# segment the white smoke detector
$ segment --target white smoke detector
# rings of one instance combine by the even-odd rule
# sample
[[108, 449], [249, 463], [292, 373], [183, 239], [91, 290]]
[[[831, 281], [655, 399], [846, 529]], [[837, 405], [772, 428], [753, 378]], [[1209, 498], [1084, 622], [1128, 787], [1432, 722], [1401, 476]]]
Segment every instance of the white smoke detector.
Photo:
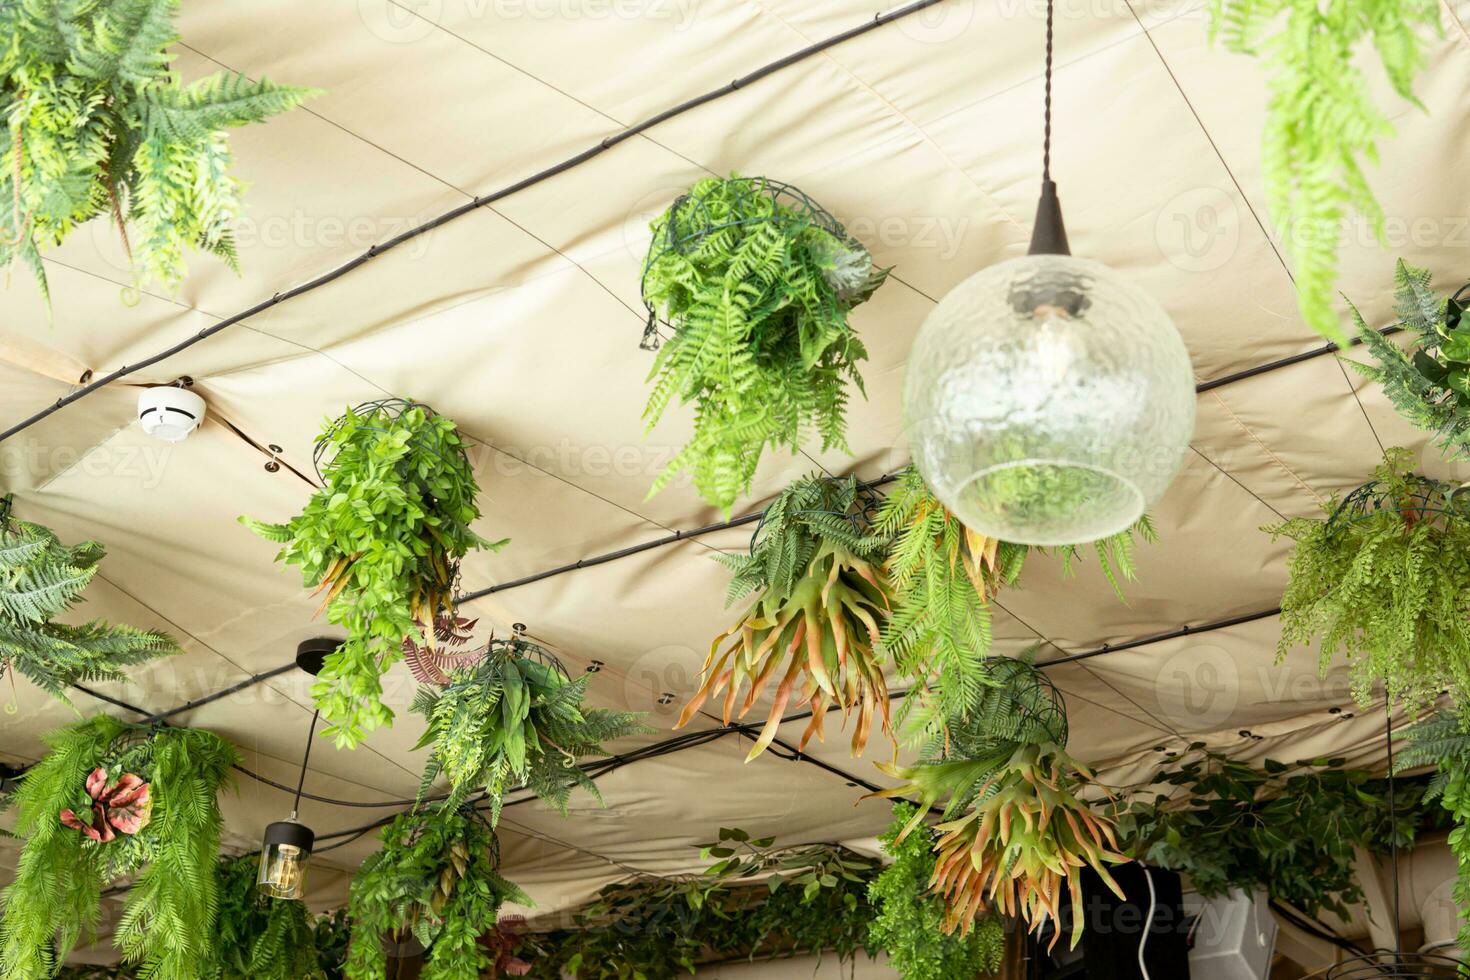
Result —
[[200, 396], [184, 388], [172, 386], [145, 388], [140, 392], [138, 402], [138, 417], [144, 431], [158, 439], [171, 443], [182, 442], [201, 424], [206, 414], [206, 404]]

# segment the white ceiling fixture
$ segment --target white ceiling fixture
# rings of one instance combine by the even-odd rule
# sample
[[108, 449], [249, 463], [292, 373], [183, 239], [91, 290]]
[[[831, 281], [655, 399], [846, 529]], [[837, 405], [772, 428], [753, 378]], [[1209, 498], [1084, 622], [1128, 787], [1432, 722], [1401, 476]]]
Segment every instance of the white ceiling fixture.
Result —
[[138, 419], [146, 433], [168, 443], [178, 443], [187, 438], [203, 421], [207, 412], [206, 404], [200, 396], [182, 387], [172, 386], [146, 388], [138, 394]]

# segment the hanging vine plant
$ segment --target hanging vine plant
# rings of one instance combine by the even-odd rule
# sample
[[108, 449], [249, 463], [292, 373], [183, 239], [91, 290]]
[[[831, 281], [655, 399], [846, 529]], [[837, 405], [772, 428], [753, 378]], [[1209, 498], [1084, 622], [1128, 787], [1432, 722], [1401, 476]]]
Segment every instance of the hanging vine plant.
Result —
[[696, 184], [653, 223], [653, 238], [643, 268], [642, 293], [650, 315], [643, 346], [657, 346], [660, 319], [671, 328], [671, 336], [662, 344], [649, 376], [654, 385], [644, 415], [651, 430], [673, 401], [695, 404], [694, 436], [655, 481], [650, 496], [687, 469], [700, 495], [728, 514], [737, 496], [748, 491], [761, 455], [767, 446], [798, 450], [809, 429], [818, 432], [824, 448], [846, 448], [845, 419], [849, 382], [863, 391], [858, 365], [868, 355], [847, 317], [884, 282], [888, 270], [876, 268], [870, 254], [833, 217], [789, 184], [732, 175], [729, 179], [708, 178]]
[[348, 901], [352, 931], [345, 980], [379, 980], [386, 975], [390, 950], [426, 951], [420, 980], [477, 980], [499, 962], [490, 945], [479, 942], [483, 934], [495, 928], [497, 910], [506, 900], [529, 906], [530, 898], [498, 874], [499, 846], [490, 824], [474, 809], [436, 806], [402, 814], [383, 830], [381, 850], [365, 860], [354, 876]]
[[15, 797], [17, 834], [25, 839], [15, 880], [0, 896], [4, 919], [0, 929], [0, 974], [13, 980], [49, 978], [82, 936], [95, 930], [103, 887], [125, 876], [131, 877], [128, 901], [114, 937], [126, 961], [152, 980], [197, 980], [201, 963], [211, 962], [215, 932], [216, 886], [215, 870], [221, 822], [216, 798], [237, 758], [234, 748], [210, 731], [134, 726], [101, 716], [46, 735], [49, 753], [25, 773]]
[[452, 611], [460, 560], [472, 550], [501, 548], [507, 541], [488, 542], [469, 527], [481, 515], [476, 503], [478, 487], [463, 441], [453, 421], [418, 403], [395, 399], [366, 403], [333, 422], [316, 441], [316, 463], [323, 482], [302, 513], [283, 525], [240, 519], [263, 538], [285, 544], [276, 560], [300, 566], [305, 585], [325, 595], [321, 605], [329, 621], [349, 632], [341, 647], [329, 656], [312, 692], [338, 746], [355, 747], [371, 729], [390, 724], [394, 713], [382, 702], [381, 675], [402, 656], [405, 639], [432, 649], [437, 645], [436, 619]]
[[220, 860], [217, 869], [219, 909], [216, 919], [215, 966], [205, 976], [210, 980], [328, 980], [329, 974], [322, 962], [314, 921], [303, 902], [267, 899], [257, 888], [258, 857], [253, 855]]
[[129, 253], [137, 283], [155, 282], [171, 289], [184, 278], [188, 253], [198, 248], [238, 267], [231, 224], [241, 213], [241, 184], [228, 174], [233, 160], [226, 131], [289, 110], [317, 92], [219, 71], [185, 86], [170, 68], [169, 48], [180, 39], [173, 23], [179, 0], [72, 2], [19, 2], [0, 5], [0, 108], [6, 124], [6, 146], [0, 157], [0, 266], [20, 260], [31, 269], [44, 295], [50, 295], [40, 253], [61, 244], [76, 227], [96, 217], [109, 216]]
[[55, 697], [70, 704], [65, 688], [79, 682], [123, 680], [125, 668], [179, 652], [176, 644], [166, 634], [96, 621], [77, 626], [52, 621], [80, 601], [81, 593], [93, 579], [106, 552], [95, 540], [72, 546], [63, 545], [54, 533], [40, 525], [14, 519], [9, 496], [0, 500], [0, 676], [9, 671], [18, 672]]
[[878, 562], [883, 544], [870, 534], [870, 521], [878, 503], [876, 495], [853, 479], [809, 476], [791, 485], [766, 509], [747, 555], [717, 555], [734, 573], [728, 595], [730, 603], [754, 591], [754, 601], [735, 624], [715, 638], [703, 669], [703, 683], [683, 711], [675, 728], [686, 726], [710, 697], [725, 692], [723, 715], [727, 725], [745, 688], [737, 715], [744, 717], [774, 681], [774, 697], [765, 726], [747, 756], [747, 762], [762, 753], [774, 739], [789, 703], [805, 704], [813, 713], [799, 744], [804, 747], [813, 735], [823, 740], [825, 716], [833, 707], [857, 716], [851, 740], [852, 755], [862, 754], [876, 719], [885, 734], [891, 734], [888, 692], [883, 672], [879, 622], [891, 606], [890, 590]]
[[1469, 285], [1453, 297], [1439, 297], [1431, 290], [1429, 270], [1412, 267], [1400, 259], [1395, 269], [1395, 312], [1401, 325], [1417, 334], [1409, 351], [1405, 351], [1367, 324], [1355, 306], [1351, 308], [1358, 334], [1378, 363], [1374, 366], [1347, 359], [1346, 363], [1383, 386], [1386, 395], [1400, 414], [1417, 427], [1434, 434], [1436, 442], [1447, 455], [1460, 460], [1470, 454], [1470, 323], [1461, 324]]
[[1359, 51], [1371, 44], [1395, 93], [1422, 108], [1412, 91], [1415, 77], [1427, 60], [1425, 34], [1439, 31], [1440, 6], [1430, 0], [1340, 0], [1326, 5], [1306, 0], [1211, 0], [1211, 36], [1221, 36], [1230, 50], [1266, 57], [1272, 73], [1263, 144], [1263, 169], [1268, 210], [1290, 257], [1301, 313], [1306, 323], [1322, 335], [1345, 346], [1348, 338], [1333, 307], [1340, 225], [1349, 211], [1361, 214], [1382, 241], [1384, 215], [1368, 184], [1363, 163], [1377, 163], [1377, 140], [1394, 132], [1388, 115], [1373, 103], [1368, 80], [1360, 69]]
[[1427, 802], [1437, 801], [1452, 818], [1455, 825], [1448, 838], [1448, 843], [1457, 860], [1458, 873], [1452, 896], [1461, 914], [1458, 944], [1461, 950], [1470, 949], [1470, 921], [1463, 913], [1470, 908], [1470, 726], [1454, 713], [1440, 712], [1408, 730], [1405, 737], [1409, 744], [1396, 761], [1398, 768], [1405, 770], [1422, 766], [1433, 766], [1437, 770], [1424, 796]]
[[[492, 640], [472, 664], [461, 661], [441, 686], [421, 686], [412, 708], [426, 719], [427, 727], [416, 748], [433, 746], [420, 791], [421, 801], [440, 774], [448, 778], [452, 788], [445, 807], [453, 810], [480, 789], [490, 804], [490, 825], [498, 824], [504, 792], [523, 785], [565, 815], [571, 790], [580, 786], [602, 801], [595, 784], [577, 764], [582, 757], [605, 754], [604, 741], [653, 731], [640, 722], [641, 714], [583, 707], [590, 674], [571, 680], [555, 655], [518, 635], [509, 640]], [[450, 637], [465, 637], [470, 625], [461, 619], [443, 632]], [[418, 650], [419, 660], [429, 652]]]
[[1004, 922], [998, 915], [983, 915], [969, 933], [945, 932], [946, 910], [942, 899], [929, 889], [935, 871], [934, 836], [928, 829], [902, 836], [916, 814], [916, 808], [904, 802], [894, 806], [894, 822], [880, 838], [883, 849], [894, 861], [869, 885], [869, 898], [876, 910], [868, 931], [872, 943], [888, 952], [889, 964], [904, 980], [952, 980], [959, 977], [972, 978], [995, 975], [1000, 969], [1005, 946]]
[[[887, 554], [885, 566], [894, 594], [894, 609], [883, 625], [882, 641], [900, 675], [912, 681], [912, 689], [897, 714], [909, 741], [922, 742], [942, 735], [947, 719], [966, 719], [979, 704], [988, 678], [986, 659], [992, 646], [990, 600], [1000, 591], [1017, 583], [1029, 553], [1059, 553], [1065, 574], [1070, 574], [1081, 556], [1081, 545], [1049, 549], [1009, 543], [981, 535], [964, 526], [934, 495], [913, 466], [906, 468], [883, 502], [873, 528]], [[1123, 582], [1134, 578], [1135, 535], [1148, 543], [1157, 539], [1151, 520], [1146, 514], [1132, 529], [1094, 543], [1099, 565], [1121, 601]]]
[[1470, 622], [1465, 601], [1470, 589], [1470, 501], [1455, 495], [1456, 488], [1412, 473], [1409, 450], [1390, 449], [1369, 483], [1327, 505], [1325, 519], [1295, 518], [1265, 530], [1297, 542], [1288, 566], [1290, 580], [1282, 599], [1282, 630], [1277, 659], [1283, 659], [1294, 646], [1320, 642], [1320, 669], [1325, 673], [1340, 652], [1351, 665], [1354, 696], [1365, 707], [1372, 701], [1374, 684], [1384, 683], [1390, 697], [1414, 708], [1432, 705], [1446, 688], [1461, 702], [1470, 699]]
[[[1046, 921], [1059, 921], [1063, 887], [1076, 884], [1076, 871], [1089, 866], [1121, 898], [1122, 893], [1106, 868], [1129, 859], [1120, 852], [1112, 819], [1076, 795], [1094, 779], [1089, 769], [1066, 753], [1067, 728], [1062, 697], [1040, 671], [1024, 661], [995, 658], [990, 662], [993, 703], [973, 713], [967, 725], [951, 724], [948, 744], [913, 767], [879, 766], [905, 783], [875, 796], [916, 798], [921, 804], [895, 839], [900, 844], [918, 827], [929, 808], [944, 800], [944, 821], [936, 827], [935, 866], [929, 885], [945, 904], [942, 932], [968, 935], [978, 920], [994, 912], [1023, 919], [1037, 935]], [[1084, 924], [1081, 887], [1069, 887], [1072, 910], [1072, 948], [1079, 942]]]

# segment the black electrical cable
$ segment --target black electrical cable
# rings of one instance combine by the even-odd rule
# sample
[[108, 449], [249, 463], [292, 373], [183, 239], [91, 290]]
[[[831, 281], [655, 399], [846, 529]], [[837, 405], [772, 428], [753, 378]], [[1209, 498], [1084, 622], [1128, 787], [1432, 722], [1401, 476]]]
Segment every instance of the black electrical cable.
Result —
[[850, 29], [811, 44], [710, 91], [673, 106], [605, 138], [580, 153], [500, 189], [476, 198], [395, 236], [319, 276], [232, 315], [190, 337], [136, 363], [123, 366], [84, 385], [56, 400], [53, 404], [0, 433], [0, 443], [67, 406], [116, 381], [169, 358], [253, 316], [333, 282], [384, 253], [482, 207], [498, 201], [590, 161], [615, 146], [680, 115], [731, 94], [769, 76], [845, 42], [931, 7], [945, 0], [917, 0], [901, 8], [881, 14]]
[[1361, 955], [1366, 951], [1360, 946], [1328, 929], [1319, 922], [1307, 918], [1283, 903], [1271, 898], [1268, 903], [1270, 909], [1276, 914], [1304, 932], [1337, 946], [1356, 955]]

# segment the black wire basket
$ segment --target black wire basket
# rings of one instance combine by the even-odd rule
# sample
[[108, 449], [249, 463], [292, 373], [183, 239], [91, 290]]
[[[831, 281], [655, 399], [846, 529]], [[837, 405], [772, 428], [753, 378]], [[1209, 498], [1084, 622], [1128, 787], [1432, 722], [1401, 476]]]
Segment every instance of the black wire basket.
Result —
[[1348, 493], [1329, 516], [1326, 523], [1328, 534], [1337, 533], [1350, 525], [1366, 520], [1384, 510], [1397, 511], [1402, 514], [1416, 514], [1418, 520], [1443, 521], [1450, 520], [1470, 521], [1470, 494], [1462, 493], [1463, 486], [1410, 473], [1404, 478], [1411, 488], [1407, 495], [1393, 494], [1383, 481], [1373, 480]]
[[[661, 328], [677, 331], [677, 326], [661, 318], [647, 295], [647, 277], [652, 266], [663, 256], [672, 252], [688, 255], [709, 235], [724, 229], [773, 222], [794, 226], [819, 228], [844, 245], [864, 249], [834, 216], [793, 185], [763, 177], [733, 178], [725, 183], [741, 189], [736, 218], [717, 220], [710, 214], [704, 199], [687, 192], [674, 200], [667, 213], [668, 219], [659, 224], [643, 263], [639, 287], [648, 316], [640, 347], [646, 350], [657, 350], [663, 338]], [[766, 202], [767, 198], [777, 204], [773, 211]]]
[[[391, 422], [413, 408], [422, 409], [429, 417], [437, 414], [430, 406], [409, 399], [390, 397], [362, 403], [352, 408], [350, 414], [359, 418], [376, 417]], [[316, 438], [313, 453], [313, 464], [318, 477], [324, 484], [335, 459], [332, 449], [333, 439], [347, 423], [348, 415], [344, 413]], [[363, 426], [366, 430], [386, 434], [389, 430], [385, 427]], [[467, 459], [467, 455], [461, 443], [459, 453]], [[436, 453], [442, 461], [443, 456]]]
[[1469, 975], [1461, 961], [1449, 957], [1432, 954], [1377, 951], [1350, 959], [1329, 969], [1325, 975], [1325, 980], [1452, 980]]
[[972, 758], [992, 751], [998, 743], [1035, 744], [1052, 743], [1065, 748], [1069, 737], [1066, 703], [1063, 696], [1049, 677], [1035, 665], [1023, 659], [995, 656], [985, 660], [985, 671], [994, 686], [983, 694], [980, 706], [963, 722], [951, 724], [949, 757]]
[[499, 656], [520, 658], [540, 664], [565, 680], [570, 680], [570, 674], [558, 657], [548, 649], [526, 638], [521, 633], [515, 633], [509, 639], [492, 638], [486, 648], [486, 656], [493, 657]]

